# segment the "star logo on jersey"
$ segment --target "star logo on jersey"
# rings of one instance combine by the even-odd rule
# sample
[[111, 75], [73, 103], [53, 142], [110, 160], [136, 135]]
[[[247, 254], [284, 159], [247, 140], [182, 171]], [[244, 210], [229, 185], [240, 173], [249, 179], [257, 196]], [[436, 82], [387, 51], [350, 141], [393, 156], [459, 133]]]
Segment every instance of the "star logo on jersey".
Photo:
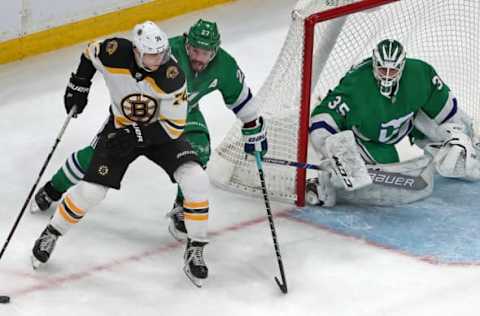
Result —
[[166, 72], [166, 76], [168, 79], [172, 79], [176, 78], [179, 74], [179, 69], [175, 66], [171, 66], [167, 68]]
[[214, 88], [216, 87], [218, 83], [218, 79], [214, 79], [209, 85], [208, 87], [210, 88]]

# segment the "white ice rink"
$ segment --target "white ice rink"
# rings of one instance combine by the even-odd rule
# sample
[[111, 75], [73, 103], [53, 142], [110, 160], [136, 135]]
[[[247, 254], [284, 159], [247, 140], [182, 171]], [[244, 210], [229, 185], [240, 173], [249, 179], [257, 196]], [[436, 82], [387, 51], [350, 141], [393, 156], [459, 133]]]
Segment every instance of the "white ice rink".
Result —
[[[231, 315], [252, 316], [315, 315], [336, 316], [479, 315], [480, 266], [432, 264], [400, 253], [374, 246], [364, 241], [340, 235], [293, 219], [285, 214], [293, 209], [291, 205], [272, 203], [289, 289], [287, 296], [280, 292], [273, 278], [279, 274], [263, 202], [211, 188], [210, 217], [211, 241], [206, 251], [206, 260], [211, 273], [208, 281], [201, 290], [193, 286], [182, 272], [184, 245], [173, 240], [167, 230], [168, 221], [164, 216], [173, 203], [175, 188], [161, 170], [142, 157], [132, 165], [124, 179], [121, 191], [111, 190], [104, 202], [89, 212], [85, 219], [60, 240], [49, 264], [39, 271], [32, 271], [29, 258], [33, 243], [48, 222], [49, 215], [26, 212], [0, 264], [0, 295], [11, 295], [12, 303], [0, 306], [0, 316], [133, 315], [200, 316]], [[0, 241], [2, 246], [64, 120], [63, 95], [69, 75], [77, 65], [85, 43], [0, 67]], [[240, 0], [233, 3], [160, 22], [160, 26], [170, 35], [181, 34], [200, 17], [218, 21], [224, 46], [236, 57], [255, 94], [268, 74], [282, 45], [289, 23], [290, 11], [296, 0]], [[102, 77], [96, 74], [88, 106], [78, 119], [72, 120], [41, 182], [42, 185], [72, 152], [88, 144], [107, 115], [109, 99]], [[203, 99], [202, 108], [208, 121], [214, 147], [236, 119], [223, 105], [219, 94]]]

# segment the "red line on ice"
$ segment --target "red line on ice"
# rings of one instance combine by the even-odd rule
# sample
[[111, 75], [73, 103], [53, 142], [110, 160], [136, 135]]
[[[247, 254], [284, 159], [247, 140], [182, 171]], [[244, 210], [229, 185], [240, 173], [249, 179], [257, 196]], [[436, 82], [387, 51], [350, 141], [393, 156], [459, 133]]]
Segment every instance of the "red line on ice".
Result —
[[[17, 297], [40, 291], [58, 287], [67, 283], [87, 278], [99, 272], [112, 270], [119, 266], [141, 260], [183, 247], [185, 247], [183, 243], [177, 241], [173, 241], [160, 247], [142, 252], [141, 253], [114, 260], [107, 263], [91, 267], [79, 272], [68, 274], [64, 276], [49, 278], [43, 278], [40, 280], [34, 273], [14, 272], [10, 272], [22, 277], [33, 279], [38, 281], [38, 284], [10, 292], [12, 297]], [[234, 224], [219, 230], [210, 232], [209, 236], [217, 236], [236, 231], [267, 221], [266, 215], [257, 218], [250, 220]], [[284, 217], [288, 211], [283, 211], [275, 214], [275, 217]]]

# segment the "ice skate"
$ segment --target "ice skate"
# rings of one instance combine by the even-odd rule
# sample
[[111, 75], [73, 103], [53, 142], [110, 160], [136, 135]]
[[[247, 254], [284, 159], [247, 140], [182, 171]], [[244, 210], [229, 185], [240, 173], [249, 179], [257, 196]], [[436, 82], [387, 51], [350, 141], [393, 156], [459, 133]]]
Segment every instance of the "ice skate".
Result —
[[208, 269], [204, 260], [203, 255], [204, 246], [208, 243], [206, 242], [193, 241], [189, 239], [188, 240], [184, 256], [185, 263], [184, 270], [186, 275], [194, 285], [198, 287], [202, 287], [203, 283], [208, 277]]
[[31, 262], [34, 269], [38, 268], [47, 262], [53, 251], [55, 247], [57, 239], [61, 234], [54, 228], [50, 225], [48, 225], [36, 241], [34, 246], [32, 250]]
[[30, 213], [36, 213], [40, 211], [45, 211], [49, 209], [52, 205], [52, 203], [58, 201], [61, 197], [61, 193], [56, 192], [55, 191], [48, 181], [44, 186], [39, 189], [35, 195], [33, 200], [30, 205]]
[[187, 233], [185, 225], [184, 218], [183, 207], [179, 203], [175, 202], [171, 211], [166, 214], [170, 221], [168, 229], [173, 238], [179, 241], [183, 241], [187, 240]]

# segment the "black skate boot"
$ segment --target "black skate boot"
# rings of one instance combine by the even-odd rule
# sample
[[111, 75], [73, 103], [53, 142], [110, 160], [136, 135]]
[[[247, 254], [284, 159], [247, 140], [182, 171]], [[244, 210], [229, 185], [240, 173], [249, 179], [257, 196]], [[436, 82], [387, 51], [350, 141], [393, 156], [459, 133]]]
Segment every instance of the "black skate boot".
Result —
[[175, 200], [172, 210], [165, 215], [170, 218], [170, 221], [168, 229], [173, 238], [179, 241], [185, 241], [187, 238], [187, 231], [185, 226], [184, 215], [184, 210], [182, 205]]
[[48, 260], [55, 247], [56, 242], [58, 238], [61, 234], [54, 228], [50, 225], [48, 225], [36, 241], [32, 250], [32, 254], [31, 259], [33, 268], [35, 269], [39, 268], [43, 264], [45, 264]]
[[39, 211], [45, 211], [50, 208], [53, 202], [58, 201], [62, 197], [62, 193], [61, 193], [54, 189], [50, 182], [48, 182], [34, 195], [34, 202], [31, 203], [30, 210], [31, 213], [35, 213]]
[[208, 243], [207, 242], [193, 241], [189, 239], [188, 240], [184, 256], [185, 264], [184, 271], [187, 276], [196, 287], [202, 287], [204, 281], [208, 276], [208, 269], [204, 260], [203, 255], [204, 246]]

